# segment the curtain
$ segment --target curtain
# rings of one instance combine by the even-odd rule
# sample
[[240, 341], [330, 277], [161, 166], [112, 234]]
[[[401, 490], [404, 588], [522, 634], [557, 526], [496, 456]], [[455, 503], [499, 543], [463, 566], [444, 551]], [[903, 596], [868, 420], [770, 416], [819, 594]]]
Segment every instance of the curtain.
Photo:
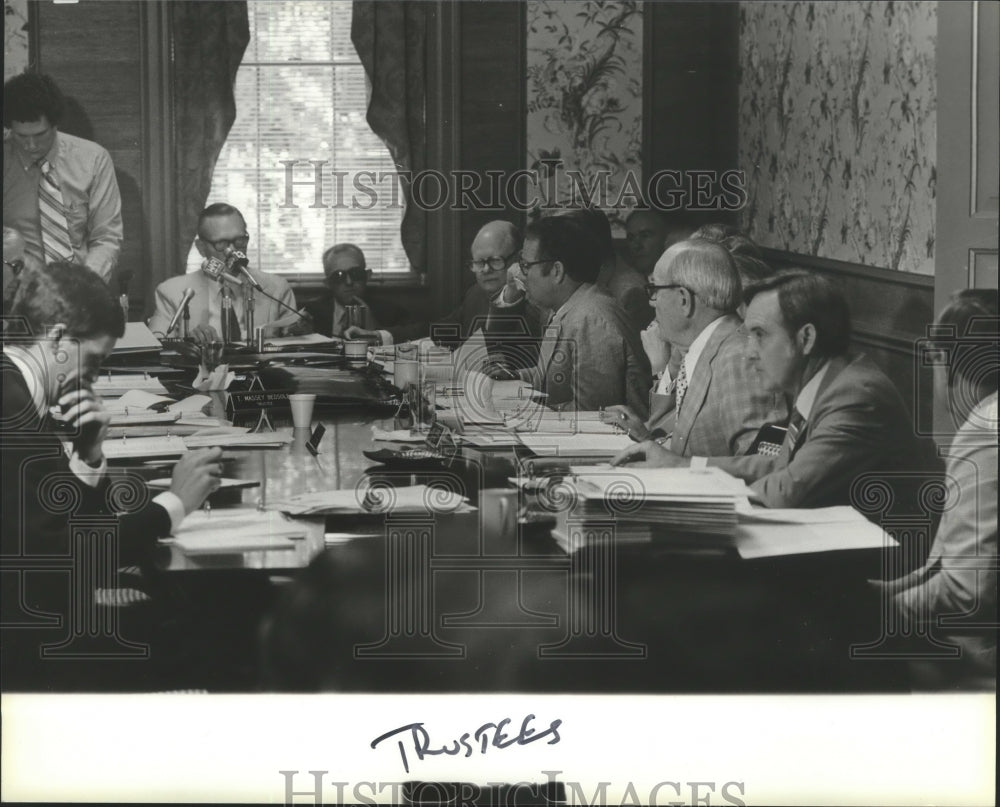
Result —
[[[373, 131], [386, 145], [398, 171], [416, 175], [426, 167], [425, 88], [425, 44], [427, 3], [413, 0], [354, 0], [351, 37], [370, 83], [370, 96], [366, 119]], [[404, 179], [400, 184], [406, 208], [401, 227], [401, 241], [411, 265], [419, 272], [426, 271], [426, 212], [413, 204], [410, 183]]]
[[175, 228], [179, 265], [167, 269], [172, 273], [183, 273], [185, 260], [196, 231], [198, 213], [204, 208], [209, 194], [215, 165], [236, 116], [234, 85], [237, 72], [250, 38], [246, 3], [242, 0], [207, 2], [203, 0], [176, 0], [169, 3], [173, 50], [172, 77], [174, 105], [176, 191], [176, 217]]

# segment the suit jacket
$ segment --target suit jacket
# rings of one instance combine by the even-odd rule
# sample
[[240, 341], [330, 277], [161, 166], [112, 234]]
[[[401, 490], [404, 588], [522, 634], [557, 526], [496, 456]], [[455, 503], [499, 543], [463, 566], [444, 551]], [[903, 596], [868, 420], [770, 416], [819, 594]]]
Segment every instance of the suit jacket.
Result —
[[785, 423], [788, 413], [784, 393], [768, 388], [765, 379], [749, 365], [745, 358], [744, 339], [738, 330], [742, 322], [736, 315], [727, 315], [715, 328], [698, 359], [673, 427], [672, 450], [682, 456], [733, 456], [745, 453], [752, 443], [760, 427], [766, 423]]
[[[995, 684], [997, 637], [990, 624], [995, 624], [997, 611], [998, 465], [997, 397], [995, 393], [979, 404], [959, 431], [946, 455], [946, 476], [957, 498], [943, 515], [924, 566], [889, 584], [895, 607], [907, 627], [929, 629], [932, 636], [961, 647], [962, 657], [937, 662], [939, 676], [947, 676], [943, 684], [993, 688]], [[943, 615], [962, 616], [955, 624], [956, 630], [935, 626], [937, 619]], [[979, 623], [979, 630], [960, 625], [965, 623]]]
[[[158, 285], [155, 292], [156, 309], [149, 322], [150, 329], [156, 333], [164, 333], [185, 292], [189, 288], [196, 292], [189, 305], [191, 329], [200, 325], [212, 325], [221, 335], [221, 288], [219, 282], [212, 279], [201, 270], [170, 278]], [[294, 295], [285, 278], [250, 268], [250, 272], [258, 281], [266, 292], [294, 310], [296, 306]], [[292, 312], [257, 291], [255, 295], [255, 328], [288, 315]], [[243, 291], [232, 286], [235, 309], [243, 338], [249, 340], [254, 336], [246, 333], [246, 316]], [[179, 335], [181, 326], [179, 324], [173, 335]]]
[[[405, 319], [406, 313], [403, 309], [393, 303], [375, 298], [362, 301], [366, 309], [366, 321], [364, 326], [366, 330], [389, 329], [397, 325]], [[306, 304], [305, 308], [312, 318], [316, 333], [328, 336], [333, 336], [333, 322], [334, 302], [332, 295], [328, 294], [322, 298]]]
[[542, 329], [542, 316], [539, 310], [524, 298], [510, 306], [500, 306], [477, 284], [468, 289], [460, 305], [444, 317], [431, 324], [426, 321], [414, 321], [387, 328], [396, 343], [431, 335], [437, 343], [454, 349], [478, 329], [482, 329], [489, 353], [504, 359], [517, 368], [532, 367], [537, 359], [539, 341]]
[[521, 378], [547, 393], [547, 405], [588, 410], [619, 404], [627, 404], [642, 417], [646, 415], [651, 377], [650, 366], [638, 333], [632, 326], [622, 308], [607, 294], [592, 284], [586, 283], [581, 285], [554, 315], [545, 331], [537, 366], [520, 372]]
[[767, 506], [776, 508], [815, 507], [852, 504], [851, 488], [856, 478], [868, 472], [917, 476], [914, 472], [934, 473], [936, 468], [929, 444], [916, 438], [911, 417], [899, 393], [888, 377], [864, 356], [831, 358], [809, 417], [793, 446], [788, 436], [780, 456], [711, 457], [709, 463], [747, 481]]

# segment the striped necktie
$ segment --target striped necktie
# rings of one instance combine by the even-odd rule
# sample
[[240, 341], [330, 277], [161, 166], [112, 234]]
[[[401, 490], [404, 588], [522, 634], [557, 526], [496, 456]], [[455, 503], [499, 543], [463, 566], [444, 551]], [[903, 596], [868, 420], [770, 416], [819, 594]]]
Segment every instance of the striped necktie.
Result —
[[47, 159], [40, 164], [41, 172], [38, 192], [41, 236], [42, 234], [44, 260], [46, 264], [54, 261], [72, 259], [73, 253], [63, 198], [54, 167]]
[[784, 443], [784, 450], [789, 461], [796, 450], [806, 422], [805, 418], [801, 414], [797, 409], [793, 409], [789, 422]]

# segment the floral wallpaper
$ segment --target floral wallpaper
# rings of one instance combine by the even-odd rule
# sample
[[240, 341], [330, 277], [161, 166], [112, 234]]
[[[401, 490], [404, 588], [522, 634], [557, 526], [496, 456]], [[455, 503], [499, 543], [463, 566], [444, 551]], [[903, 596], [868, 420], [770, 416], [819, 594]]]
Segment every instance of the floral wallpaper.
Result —
[[5, 0], [5, 39], [4, 62], [4, 81], [22, 72], [27, 68], [29, 60], [29, 48], [27, 30], [28, 19], [27, 0]]
[[783, 250], [913, 273], [934, 274], [936, 119], [935, 43], [937, 30], [937, 3], [936, 2], [743, 2], [740, 11], [739, 154], [741, 168], [746, 171], [749, 200], [742, 214], [744, 226], [760, 244]]
[[[613, 205], [627, 188], [629, 171], [634, 177], [636, 190], [641, 180], [642, 110], [642, 4], [633, 0], [531, 0], [527, 5], [527, 135], [528, 167], [539, 172], [544, 181], [540, 190], [550, 204], [554, 192], [561, 203], [569, 203], [572, 187], [565, 171], [579, 170], [588, 188], [598, 176], [607, 177], [607, 205], [603, 205], [619, 234], [626, 209], [619, 210]], [[637, 204], [638, 200], [625, 195], [622, 208]], [[559, 168], [552, 167], [557, 160], [562, 162]]]

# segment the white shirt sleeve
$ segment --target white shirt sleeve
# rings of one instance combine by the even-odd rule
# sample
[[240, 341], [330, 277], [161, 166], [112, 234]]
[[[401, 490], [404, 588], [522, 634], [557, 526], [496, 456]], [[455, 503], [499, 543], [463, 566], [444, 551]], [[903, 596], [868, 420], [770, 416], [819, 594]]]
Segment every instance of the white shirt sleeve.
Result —
[[393, 338], [390, 332], [386, 330], [378, 330], [377, 333], [379, 334], [382, 346], [389, 346], [394, 344]]
[[165, 491], [154, 497], [153, 502], [162, 506], [167, 512], [171, 522], [171, 532], [173, 533], [177, 531], [186, 515], [184, 505], [178, 496], [170, 491]]
[[69, 461], [69, 465], [70, 469], [79, 480], [91, 488], [96, 488], [100, 483], [107, 471], [107, 460], [103, 456], [101, 462], [96, 468], [90, 465], [80, 458], [75, 450], [70, 454]]

